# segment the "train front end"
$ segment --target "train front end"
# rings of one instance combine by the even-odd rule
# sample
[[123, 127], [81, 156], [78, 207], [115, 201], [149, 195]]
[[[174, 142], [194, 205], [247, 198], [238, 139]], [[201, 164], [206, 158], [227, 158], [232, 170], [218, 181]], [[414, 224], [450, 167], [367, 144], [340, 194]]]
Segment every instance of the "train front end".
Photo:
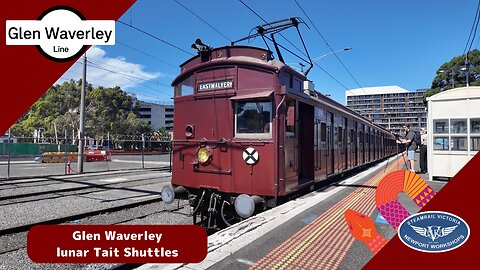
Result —
[[275, 119], [276, 109], [274, 105], [279, 103], [278, 86], [278, 68], [272, 63], [272, 52], [259, 48], [240, 46], [231, 46], [206, 50], [181, 65], [181, 73], [172, 83], [175, 90], [174, 105], [173, 154], [172, 185], [163, 188], [162, 197], [167, 204], [177, 199], [188, 199], [193, 211], [194, 222], [208, 228], [219, 228], [230, 225], [240, 219], [250, 217], [256, 210], [265, 209], [270, 204], [274, 204], [278, 193], [275, 136], [276, 130]]

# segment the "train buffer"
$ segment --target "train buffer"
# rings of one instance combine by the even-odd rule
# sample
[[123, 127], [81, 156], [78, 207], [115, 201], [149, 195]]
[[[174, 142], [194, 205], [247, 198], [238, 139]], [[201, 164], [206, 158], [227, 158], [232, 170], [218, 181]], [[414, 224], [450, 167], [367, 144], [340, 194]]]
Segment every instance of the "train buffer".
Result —
[[[137, 268], [142, 270], [153, 269], [257, 269], [361, 269], [373, 256], [372, 251], [362, 242], [356, 239], [350, 234], [345, 217], [346, 209], [352, 209], [369, 216], [374, 223], [376, 231], [388, 241], [397, 233], [391, 226], [382, 222], [375, 222], [379, 214], [375, 205], [375, 194], [378, 183], [388, 174], [392, 172], [405, 169], [403, 159], [398, 156], [388, 162], [384, 161], [376, 164], [358, 173], [340, 180], [328, 188], [314, 192], [261, 213], [212, 235], [208, 239], [208, 248], [209, 252], [205, 260], [199, 264], [175, 265], [153, 265], [147, 264]], [[400, 203], [406, 206], [410, 212], [417, 212], [418, 208], [413, 208], [407, 196], [399, 196]], [[426, 182], [436, 191], [442, 188], [445, 182]], [[424, 180], [428, 180], [428, 175], [420, 175]]]

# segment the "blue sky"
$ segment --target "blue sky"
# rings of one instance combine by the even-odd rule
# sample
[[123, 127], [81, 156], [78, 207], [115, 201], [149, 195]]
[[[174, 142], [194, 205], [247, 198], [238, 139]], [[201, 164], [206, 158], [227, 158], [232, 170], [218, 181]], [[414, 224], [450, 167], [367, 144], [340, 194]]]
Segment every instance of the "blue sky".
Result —
[[[429, 88], [439, 66], [454, 57], [463, 53], [474, 17], [478, 1], [474, 0], [405, 0], [399, 1], [359, 0], [297, 0], [333, 49], [354, 48], [337, 54], [362, 87], [397, 85], [408, 90]], [[94, 85], [111, 86], [118, 85], [128, 92], [135, 93], [139, 99], [157, 102], [171, 102], [173, 90], [169, 85], [179, 72], [178, 66], [195, 53], [189, 46], [198, 38], [215, 48], [231, 43], [173, 0], [139, 0], [122, 16], [120, 20], [150, 33], [188, 52], [183, 52], [121, 24], [116, 24], [116, 45], [91, 48], [87, 55], [90, 61], [87, 80]], [[177, 0], [210, 24], [231, 40], [239, 39], [247, 35], [253, 27], [265, 23], [237, 0]], [[242, 0], [269, 22], [292, 17], [302, 17], [311, 29], [301, 25], [300, 29], [312, 58], [326, 54], [331, 51], [293, 0]], [[317, 67], [313, 68], [308, 77], [315, 83], [317, 91], [331, 95], [334, 100], [344, 103], [346, 89], [360, 88], [333, 54], [316, 62], [342, 84], [332, 79]], [[58, 82], [70, 78], [79, 79], [81, 66], [75, 64]], [[284, 31], [285, 36], [300, 49], [301, 45], [295, 29]], [[265, 47], [260, 38], [243, 44]], [[285, 53], [286, 62], [295, 64], [299, 61]], [[278, 36], [278, 42], [295, 51], [297, 50]], [[478, 37], [471, 48], [478, 48]]]

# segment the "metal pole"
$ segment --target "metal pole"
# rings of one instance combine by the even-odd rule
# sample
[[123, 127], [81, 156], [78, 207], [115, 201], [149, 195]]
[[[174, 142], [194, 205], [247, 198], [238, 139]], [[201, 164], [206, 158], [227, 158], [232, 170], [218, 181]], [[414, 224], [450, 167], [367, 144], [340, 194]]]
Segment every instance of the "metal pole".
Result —
[[67, 132], [65, 128], [64, 133], [64, 148], [65, 152], [64, 165], [64, 174], [67, 174], [67, 163], [68, 159], [67, 146]]
[[87, 59], [86, 54], [84, 54], [83, 79], [82, 77], [82, 81], [81, 97], [80, 110], [80, 124], [78, 137], [79, 139], [78, 150], [77, 171], [79, 174], [83, 173], [83, 167], [84, 157], [83, 153], [84, 143], [83, 139], [84, 135], [85, 121], [85, 106], [86, 84], [87, 61]]
[[469, 65], [468, 52], [467, 52], [465, 61], [466, 75], [466, 87], [469, 87], [469, 74], [468, 69], [469, 71]]
[[10, 179], [10, 160], [11, 148], [10, 144], [11, 140], [11, 131], [9, 127], [8, 134], [8, 150], [7, 167], [7, 179]]
[[143, 133], [142, 136], [142, 169], [146, 168], [144, 166], [144, 154], [145, 142], [145, 138]]
[[171, 140], [170, 139], [169, 155], [169, 172], [172, 172], [172, 156], [173, 144]]
[[454, 76], [455, 74], [453, 68], [451, 72], [452, 78], [452, 88], [455, 88], [454, 83], [455, 83], [454, 80], [455, 80]]

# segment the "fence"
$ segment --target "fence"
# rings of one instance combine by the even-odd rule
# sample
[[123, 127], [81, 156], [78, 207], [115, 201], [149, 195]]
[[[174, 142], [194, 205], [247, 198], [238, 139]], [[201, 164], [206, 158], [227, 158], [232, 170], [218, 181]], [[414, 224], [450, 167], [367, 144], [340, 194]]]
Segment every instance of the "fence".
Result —
[[48, 176], [53, 175], [78, 174], [80, 168], [86, 173], [122, 170], [145, 169], [158, 169], [171, 170], [171, 141], [167, 138], [161, 138], [157, 136], [146, 136], [141, 134], [132, 136], [113, 135], [104, 140], [96, 140], [84, 137], [83, 166], [78, 166], [78, 139], [72, 140], [68, 138], [46, 138], [12, 137], [16, 140], [6, 140], [0, 144], [0, 179]]

